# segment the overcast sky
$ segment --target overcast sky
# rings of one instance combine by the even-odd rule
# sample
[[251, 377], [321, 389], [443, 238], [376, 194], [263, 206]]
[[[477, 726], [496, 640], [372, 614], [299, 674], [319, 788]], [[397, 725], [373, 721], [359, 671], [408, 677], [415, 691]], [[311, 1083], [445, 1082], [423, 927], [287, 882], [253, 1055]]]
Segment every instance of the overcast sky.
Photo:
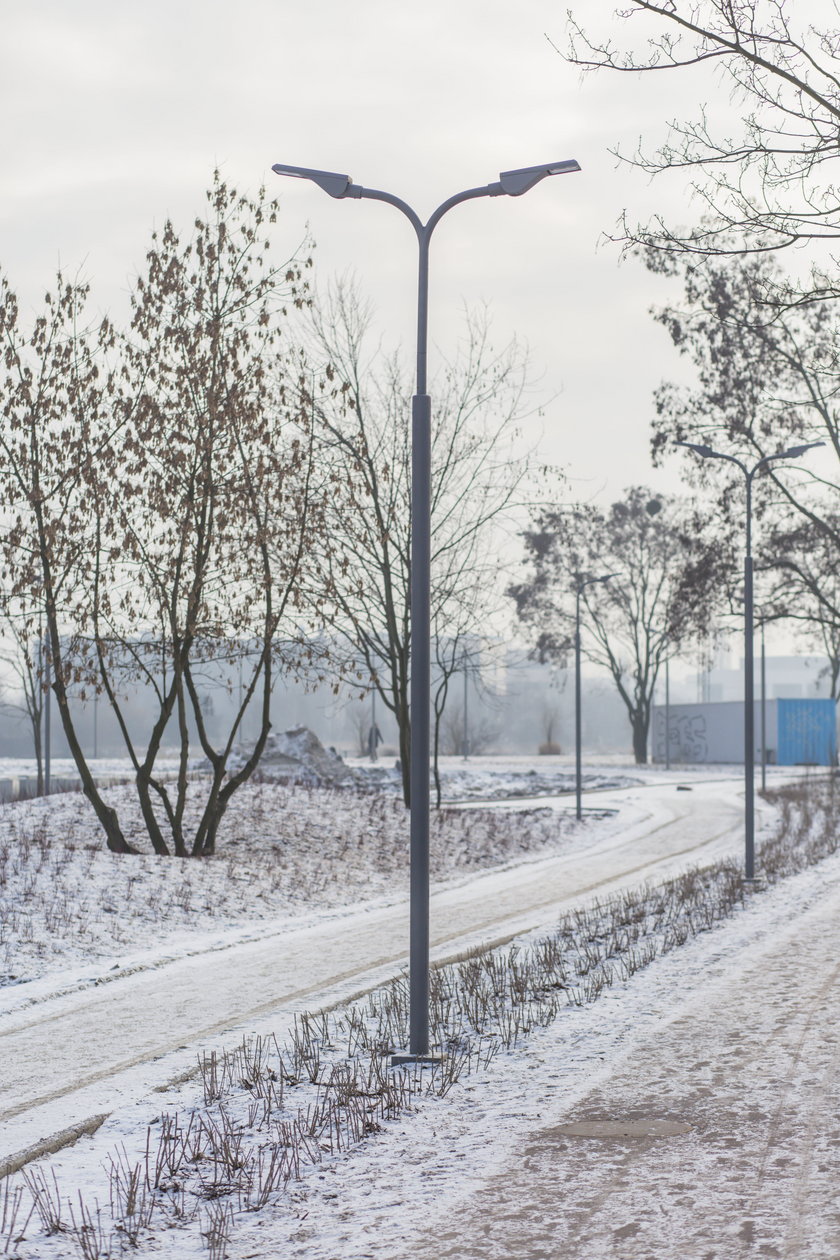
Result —
[[[310, 183], [279, 180], [269, 169], [277, 161], [348, 172], [360, 183], [393, 191], [413, 203], [423, 217], [452, 192], [495, 179], [500, 170], [561, 158], [578, 158], [583, 173], [550, 179], [522, 198], [475, 202], [454, 211], [436, 235], [432, 264], [431, 342], [442, 353], [452, 352], [464, 303], [491, 302], [497, 341], [515, 334], [530, 344], [540, 397], [552, 398], [541, 421], [545, 460], [564, 464], [583, 497], [616, 495], [631, 481], [649, 481], [663, 490], [676, 483], [677, 461], [667, 473], [652, 473], [647, 455], [651, 389], [680, 370], [666, 337], [647, 315], [650, 303], [676, 293], [633, 263], [619, 264], [617, 247], [597, 243], [625, 206], [640, 216], [660, 208], [682, 222], [694, 217], [682, 180], [654, 183], [615, 162], [609, 148], [663, 135], [663, 114], [708, 92], [708, 84], [652, 76], [642, 81], [604, 75], [582, 80], [549, 43], [563, 44], [566, 4], [535, 0], [431, 0], [409, 7], [390, 0], [238, 0], [145, 0], [142, 5], [95, 0], [0, 2], [3, 123], [0, 133], [0, 260], [25, 302], [37, 303], [58, 264], [91, 280], [97, 306], [121, 313], [131, 277], [141, 263], [151, 227], [168, 216], [188, 228], [216, 163], [238, 187], [253, 191], [264, 181], [283, 198], [277, 245], [294, 248], [308, 221], [317, 243], [318, 276], [354, 269], [387, 330], [395, 330], [412, 350], [416, 247], [407, 223], [389, 207], [368, 202], [331, 200]], [[613, 0], [586, 0], [586, 12], [605, 19]]]

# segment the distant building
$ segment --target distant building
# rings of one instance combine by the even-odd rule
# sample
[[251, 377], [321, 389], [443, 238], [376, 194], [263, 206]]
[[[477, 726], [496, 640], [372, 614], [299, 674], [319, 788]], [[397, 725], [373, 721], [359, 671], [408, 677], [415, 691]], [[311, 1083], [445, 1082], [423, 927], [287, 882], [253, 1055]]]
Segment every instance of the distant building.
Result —
[[[830, 698], [830, 671], [827, 656], [814, 655], [767, 655], [765, 665], [768, 698]], [[720, 659], [710, 668], [697, 674], [696, 697], [698, 702], [733, 701], [743, 698], [743, 660], [739, 661], [737, 667], [726, 664], [727, 654], [721, 653]], [[760, 660], [756, 641], [755, 666], [755, 687], [757, 696], [760, 684]]]
[[[777, 698], [766, 702], [766, 760], [769, 765], [835, 765], [837, 747], [835, 702], [829, 699]], [[667, 735], [669, 760], [674, 764], [736, 763], [744, 761], [744, 708], [742, 700], [693, 704], [674, 704], [669, 706]], [[660, 763], [666, 761], [666, 711], [663, 705], [653, 707], [651, 730], [652, 760]], [[755, 703], [755, 760], [760, 766], [762, 757], [761, 734], [761, 703]]]

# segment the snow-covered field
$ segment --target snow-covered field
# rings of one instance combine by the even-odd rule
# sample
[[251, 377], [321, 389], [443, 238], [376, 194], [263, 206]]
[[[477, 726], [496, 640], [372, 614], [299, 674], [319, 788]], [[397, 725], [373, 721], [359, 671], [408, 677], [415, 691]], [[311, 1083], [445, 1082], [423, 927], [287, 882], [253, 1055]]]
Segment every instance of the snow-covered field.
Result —
[[[215, 857], [199, 861], [160, 858], [148, 852], [130, 859], [110, 855], [88, 803], [78, 792], [4, 805], [0, 835], [0, 988], [66, 970], [168, 943], [172, 949], [191, 947], [205, 934], [290, 919], [312, 910], [393, 899], [404, 894], [408, 869], [407, 814], [394, 794], [376, 795], [258, 783], [245, 785], [234, 798], [223, 825]], [[539, 806], [513, 814], [483, 810], [433, 812], [431, 874], [436, 881], [570, 846], [582, 830], [572, 816]], [[129, 842], [149, 850], [131, 785], [109, 788], [105, 798], [119, 810]]]
[[[441, 757], [439, 769], [442, 802], [487, 801], [569, 794], [575, 792], [575, 766], [568, 756], [549, 756], [536, 758], [521, 756], [491, 756], [467, 759], [454, 756]], [[584, 790], [593, 791], [636, 785], [645, 781], [645, 774], [628, 765], [626, 758], [615, 758], [616, 765], [587, 765], [581, 779]], [[400, 790], [400, 777], [394, 765], [384, 760], [373, 764], [367, 759], [350, 759], [347, 763], [361, 780], [379, 789]], [[646, 773], [659, 774], [658, 769]]]
[[[745, 910], [607, 991], [590, 1007], [569, 1007], [562, 1017], [441, 1099], [429, 1099], [417, 1114], [390, 1125], [349, 1159], [325, 1167], [306, 1180], [282, 1214], [237, 1233], [231, 1257], [267, 1254], [306, 1256], [308, 1260], [425, 1260], [431, 1253], [452, 1260], [552, 1260], [560, 1255], [580, 1260], [728, 1260], [753, 1254], [803, 1260], [835, 1260], [840, 1253], [840, 1205], [837, 1195], [840, 1101], [838, 1018], [840, 938], [840, 856], [753, 898]], [[586, 1121], [616, 1122], [612, 1137], [585, 1134]]]
[[[443, 757], [440, 761], [442, 800], [489, 800], [571, 793], [575, 788], [574, 765], [567, 756], [533, 758], [521, 756], [475, 758]], [[382, 758], [373, 764], [369, 758], [349, 758], [344, 761], [361, 790], [401, 794], [401, 778], [395, 760]], [[623, 756], [614, 759], [616, 764], [587, 765], [583, 779], [584, 789], [591, 790], [632, 785], [643, 781]], [[0, 758], [0, 784], [24, 784], [34, 788], [37, 774], [36, 761], [31, 758]], [[131, 779], [131, 767], [124, 758], [89, 759], [88, 765], [99, 783], [108, 783]], [[54, 759], [50, 765], [53, 783], [67, 784], [80, 782], [74, 762], [68, 759]], [[164, 779], [177, 773], [178, 759], [160, 758], [157, 764], [159, 774]], [[258, 778], [270, 780], [278, 771], [267, 759], [261, 766]], [[200, 770], [200, 763], [191, 763], [191, 773]], [[280, 768], [281, 775], [288, 771], [286, 766]]]
[[[763, 965], [781, 967], [794, 939], [791, 916], [808, 915], [821, 933], [838, 921], [836, 857], [755, 898], [731, 919], [609, 990], [592, 1006], [573, 1007], [441, 1098], [431, 1095], [342, 1158], [327, 1157], [265, 1210], [239, 1217], [228, 1245], [224, 1198], [198, 1206], [195, 1228], [140, 1232], [138, 1254], [231, 1256], [380, 1257], [438, 1254], [456, 1256], [651, 1256], [694, 1255], [689, 1213], [683, 1212], [679, 1236], [649, 1230], [650, 1220], [668, 1212], [673, 1148], [646, 1137], [643, 1153], [653, 1181], [642, 1195], [612, 1174], [642, 1150], [553, 1134], [564, 1121], [585, 1114], [597, 1087], [640, 1073], [639, 1061], [659, 1061], [661, 1079], [647, 1085], [655, 1102], [622, 1103], [624, 1117], [672, 1118], [689, 1058], [697, 1062], [692, 1020], [708, 1020], [709, 984], [717, 985], [714, 1010], [733, 1024], [750, 991], [729, 995], [742, 973], [758, 976]], [[36, 1002], [91, 965], [101, 979], [110, 957], [124, 967], [129, 946], [142, 956], [206, 946], [297, 915], [327, 930], [337, 908], [362, 899], [381, 905], [405, 895], [405, 814], [394, 800], [254, 786], [233, 817], [218, 858], [206, 863], [182, 862], [173, 881], [172, 862], [150, 857], [118, 860], [103, 852], [79, 799], [68, 796], [3, 809], [16, 828], [7, 864], [7, 906], [21, 917], [7, 939], [9, 964], [20, 981], [5, 990], [7, 1009], [23, 1009], [20, 1000], [29, 989]], [[653, 787], [643, 820], [636, 794], [618, 790], [589, 799], [602, 808], [577, 827], [564, 800], [538, 809], [450, 810], [443, 815], [436, 838], [435, 878], [452, 883], [453, 897], [468, 874], [501, 866], [499, 889], [525, 862], [537, 874], [552, 853], [606, 874], [627, 835], [644, 857], [646, 837], [676, 819], [667, 795], [685, 777], [647, 770], [641, 777]], [[125, 1157], [126, 1176], [141, 1157], [146, 1128], [162, 1113], [187, 1112], [196, 1102], [196, 1083], [182, 1080], [151, 1099], [134, 1089], [94, 1136], [55, 1156], [50, 1165], [64, 1198], [80, 1189], [92, 1214], [88, 1231], [47, 1235], [34, 1221], [6, 1253], [26, 1258], [79, 1255], [80, 1239], [92, 1255], [121, 1255], [126, 1233], [112, 1234], [103, 1164]], [[690, 1146], [700, 1182], [713, 1171], [721, 1150], [706, 1151], [702, 1125], [677, 1136], [681, 1160]], [[555, 1167], [557, 1152], [590, 1196], [588, 1236], [577, 1208], [561, 1190], [567, 1174]], [[667, 1041], [675, 1062], [668, 1062], [662, 1037], [682, 1016], [688, 1021], [687, 1043]], [[64, 903], [52, 904], [50, 926], [40, 916], [44, 889], [64, 885]], [[728, 1257], [738, 1250], [715, 1249], [709, 1224], [701, 1255]], [[708, 1063], [713, 1063], [718, 1033], [704, 1027]], [[696, 782], [697, 795], [670, 798], [712, 808]], [[248, 1026], [266, 1036], [273, 1026], [269, 1015]], [[503, 1204], [498, 1220], [488, 1223], [488, 1203]], [[27, 915], [30, 939], [13, 944]], [[103, 1210], [100, 1238], [94, 1210], [97, 1198]], [[28, 859], [15, 870], [13, 860], [29, 846]], [[0, 1231], [0, 1251], [16, 1231]], [[613, 1229], [608, 1201], [622, 1217]], [[778, 1072], [787, 1071], [780, 1040]], [[113, 881], [121, 870], [131, 889]], [[344, 996], [339, 985], [324, 1000]]]

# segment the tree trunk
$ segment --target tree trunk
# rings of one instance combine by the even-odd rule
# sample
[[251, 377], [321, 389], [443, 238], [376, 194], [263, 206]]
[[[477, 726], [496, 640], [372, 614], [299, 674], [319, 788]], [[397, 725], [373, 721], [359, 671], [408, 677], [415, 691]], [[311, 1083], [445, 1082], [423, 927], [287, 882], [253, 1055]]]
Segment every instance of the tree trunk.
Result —
[[31, 721], [36, 764], [37, 785], [36, 790], [39, 797], [44, 794], [44, 768], [43, 757], [41, 712], [31, 714]]
[[[164, 839], [154, 813], [150, 791], [151, 775], [144, 766], [136, 774], [136, 788], [145, 825], [155, 853], [160, 856], [169, 856], [169, 849]], [[176, 855], [184, 855], [178, 853], [178, 838], [175, 837]]]
[[214, 855], [216, 850], [216, 836], [226, 808], [221, 804], [208, 820], [206, 830], [201, 848], [193, 853], [193, 857], [209, 857]]
[[433, 755], [433, 767], [436, 803], [436, 808], [440, 811], [441, 805], [441, 783], [439, 769], [439, 716], [436, 712], [435, 719]]
[[[105, 803], [96, 787], [80, 745], [70, 711], [65, 687], [56, 671], [53, 687], [66, 740], [80, 776], [84, 795], [88, 798], [105, 833], [108, 849], [114, 853], [125, 854], [135, 854], [140, 852], [127, 842], [122, 832], [116, 811]], [[54, 648], [58, 642], [57, 636], [53, 636], [54, 657], [59, 655]]]
[[434, 726], [433, 731], [433, 768], [436, 802], [436, 807], [439, 811], [441, 807], [441, 782], [439, 768], [439, 754], [440, 726], [445, 707], [448, 691], [449, 678], [446, 674], [434, 698], [433, 711]]
[[400, 766], [402, 780], [404, 801], [406, 808], [410, 808], [410, 724], [407, 710], [400, 714], [399, 729]]
[[636, 765], [646, 765], [648, 761], [648, 724], [647, 715], [637, 711], [632, 718], [633, 740], [633, 750]]

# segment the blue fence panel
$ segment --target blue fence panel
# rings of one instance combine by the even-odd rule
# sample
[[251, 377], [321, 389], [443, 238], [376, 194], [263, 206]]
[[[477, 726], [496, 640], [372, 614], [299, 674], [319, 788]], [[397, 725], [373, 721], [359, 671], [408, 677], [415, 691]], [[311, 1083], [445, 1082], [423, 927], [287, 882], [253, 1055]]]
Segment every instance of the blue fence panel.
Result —
[[834, 763], [836, 752], [836, 715], [835, 702], [829, 699], [800, 699], [780, 698], [776, 701], [778, 708], [778, 745], [777, 762], [781, 765], [808, 764], [830, 765]]

